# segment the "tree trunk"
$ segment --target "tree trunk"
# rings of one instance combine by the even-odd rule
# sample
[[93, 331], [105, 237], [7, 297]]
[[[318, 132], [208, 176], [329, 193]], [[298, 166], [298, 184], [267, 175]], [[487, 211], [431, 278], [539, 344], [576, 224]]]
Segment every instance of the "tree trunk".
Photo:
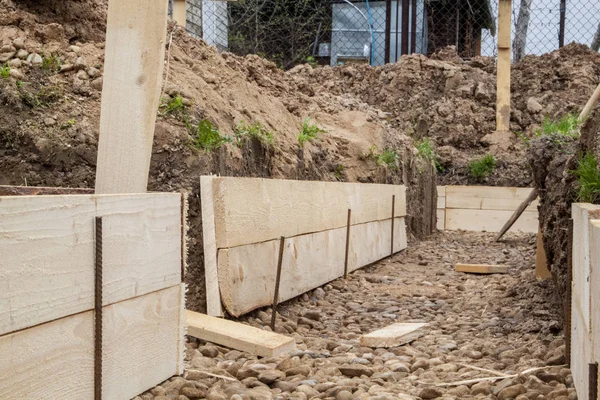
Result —
[[521, 0], [519, 12], [516, 24], [516, 31], [515, 38], [513, 44], [513, 49], [515, 61], [519, 61], [525, 56], [528, 28], [530, 17], [531, 4], [532, 0]]
[[598, 28], [591, 45], [590, 47], [595, 51], [599, 51], [600, 49], [600, 24], [599, 22]]

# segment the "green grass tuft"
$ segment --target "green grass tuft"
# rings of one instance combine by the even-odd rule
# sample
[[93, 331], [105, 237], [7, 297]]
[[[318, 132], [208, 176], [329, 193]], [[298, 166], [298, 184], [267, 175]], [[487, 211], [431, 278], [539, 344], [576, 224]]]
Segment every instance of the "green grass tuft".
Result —
[[494, 170], [496, 166], [496, 160], [494, 156], [489, 154], [481, 158], [476, 160], [471, 161], [469, 165], [469, 175], [475, 179], [479, 179], [484, 178], [490, 175]]
[[198, 149], [202, 149], [208, 151], [216, 150], [217, 149], [227, 142], [232, 142], [229, 137], [222, 136], [220, 132], [210, 121], [205, 119], [205, 120], [200, 121], [193, 131], [194, 141], [194, 146]]
[[544, 119], [541, 128], [536, 131], [536, 136], [541, 137], [548, 136], [555, 144], [562, 145], [580, 137], [580, 132], [581, 124], [577, 116], [573, 114], [568, 114], [557, 120], [551, 120], [547, 115]]
[[600, 200], [600, 173], [598, 169], [598, 163], [596, 157], [591, 153], [587, 153], [579, 159], [577, 168], [574, 172], [575, 176], [578, 178], [580, 186], [578, 196], [578, 201], [581, 202], [597, 204]]
[[47, 57], [45, 56], [42, 57], [42, 61], [41, 68], [45, 70], [52, 71], [56, 72], [60, 70], [61, 66], [61, 63], [57, 56], [53, 55]]
[[416, 142], [415, 145], [419, 157], [425, 160], [432, 162], [435, 166], [437, 170], [442, 171], [444, 170], [443, 166], [438, 162], [437, 155], [433, 146], [429, 138], [424, 138], [421, 140]]
[[10, 77], [10, 67], [6, 64], [0, 68], [0, 76], [4, 79], [6, 79]]
[[182, 96], [177, 95], [174, 97], [163, 98], [161, 102], [160, 108], [163, 109], [162, 114], [163, 116], [172, 115], [179, 115], [183, 113], [187, 106], [184, 104]]
[[302, 130], [298, 136], [298, 140], [302, 148], [306, 142], [311, 141], [317, 139], [318, 135], [321, 134], [326, 133], [326, 131], [318, 127], [317, 125], [310, 122], [310, 118], [307, 118], [303, 121]]
[[263, 144], [272, 146], [274, 143], [274, 137], [273, 133], [265, 128], [260, 122], [256, 122], [252, 124], [249, 124], [245, 121], [241, 121], [235, 128], [236, 141], [238, 145], [241, 145], [241, 139], [245, 136], [253, 137], [259, 140]]

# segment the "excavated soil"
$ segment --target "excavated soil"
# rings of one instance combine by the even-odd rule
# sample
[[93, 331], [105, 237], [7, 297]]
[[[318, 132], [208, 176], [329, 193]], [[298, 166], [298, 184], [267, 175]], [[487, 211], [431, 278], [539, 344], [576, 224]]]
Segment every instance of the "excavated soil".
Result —
[[[187, 346], [188, 369], [184, 377], [176, 377], [136, 399], [190, 398], [225, 399], [330, 399], [341, 400], [376, 399], [381, 400], [440, 399], [576, 399], [570, 371], [566, 368], [560, 318], [551, 282], [537, 282], [534, 273], [535, 235], [509, 234], [501, 244], [493, 242], [494, 234], [468, 233], [441, 233], [423, 241], [410, 243], [408, 250], [368, 268], [351, 274], [347, 281], [340, 279], [280, 306], [276, 331], [295, 337], [298, 350], [284, 356], [258, 359], [250, 354], [191, 339]], [[421, 336], [409, 344], [388, 349], [360, 347], [359, 336], [396, 322], [423, 322], [428, 324]], [[473, 275], [454, 272], [455, 262], [496, 263], [510, 265], [507, 275]], [[519, 377], [446, 386], [442, 384], [493, 376], [497, 371], [511, 375], [532, 368], [545, 367]], [[270, 310], [253, 312], [240, 321], [270, 331]], [[227, 378], [223, 379], [206, 376], [205, 371]]]

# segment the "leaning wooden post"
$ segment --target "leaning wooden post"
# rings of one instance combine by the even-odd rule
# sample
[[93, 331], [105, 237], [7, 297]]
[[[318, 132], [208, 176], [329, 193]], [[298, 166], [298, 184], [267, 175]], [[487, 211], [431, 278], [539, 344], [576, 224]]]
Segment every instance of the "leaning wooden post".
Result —
[[499, 0], [498, 17], [498, 50], [497, 73], [497, 81], [496, 130], [506, 132], [510, 131], [510, 107], [511, 57], [511, 24], [512, 0]]
[[146, 193], [156, 117], [158, 106], [164, 65], [165, 43], [167, 24], [168, 0], [109, 0], [105, 54], [104, 76], [101, 107], [100, 130], [95, 192], [101, 194], [122, 193]]
[[177, 23], [179, 25], [185, 28], [187, 23], [187, 9], [186, 0], [174, 0], [173, 5], [173, 18]]

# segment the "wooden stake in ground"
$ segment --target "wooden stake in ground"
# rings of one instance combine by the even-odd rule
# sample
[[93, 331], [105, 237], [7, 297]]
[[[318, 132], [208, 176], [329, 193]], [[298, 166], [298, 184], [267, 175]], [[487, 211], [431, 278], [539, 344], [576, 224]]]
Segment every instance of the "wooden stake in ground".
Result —
[[177, 23], [179, 25], [185, 28], [187, 21], [187, 9], [186, 0], [174, 0], [173, 5], [173, 18]]
[[523, 213], [528, 206], [537, 198], [537, 189], [534, 188], [531, 192], [529, 196], [523, 201], [519, 207], [503, 227], [495, 239], [496, 242], [500, 240], [505, 233], [509, 230]]
[[503, 274], [508, 273], [508, 266], [498, 265], [476, 264], [456, 264], [455, 269], [458, 272], [470, 273], [481, 274]]
[[126, 193], [146, 193], [156, 116], [159, 104], [159, 97], [163, 72], [167, 23], [168, 0], [110, 0], [108, 11], [103, 87], [101, 107], [100, 130], [96, 179], [96, 193], [103, 194]]
[[547, 262], [547, 258], [544, 246], [543, 245], [543, 236], [541, 230], [541, 226], [538, 229], [537, 241], [536, 256], [536, 267], [535, 271], [536, 273], [536, 277], [543, 280], [547, 279], [551, 277], [551, 273], [548, 268]]
[[582, 111], [579, 117], [579, 122], [584, 122], [587, 118], [595, 105], [600, 98], [600, 85], [598, 85], [592, 96], [588, 101], [586, 105]]
[[498, 52], [497, 75], [497, 92], [496, 119], [497, 125], [496, 130], [506, 132], [510, 131], [510, 110], [511, 54], [511, 24], [512, 0], [499, 0], [498, 17]]

